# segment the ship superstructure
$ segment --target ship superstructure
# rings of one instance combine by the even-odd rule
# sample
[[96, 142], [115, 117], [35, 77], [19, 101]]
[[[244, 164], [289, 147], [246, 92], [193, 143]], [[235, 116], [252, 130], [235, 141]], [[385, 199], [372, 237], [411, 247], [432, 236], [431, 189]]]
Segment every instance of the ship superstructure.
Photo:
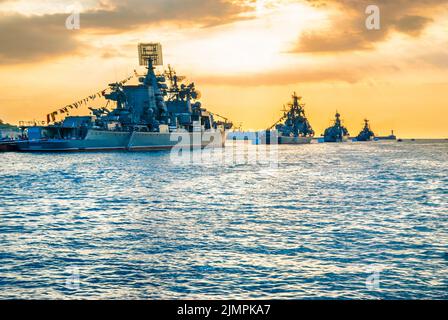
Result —
[[369, 121], [370, 120], [366, 119], [364, 121], [364, 126], [363, 128], [356, 138], [356, 141], [371, 141], [374, 139], [375, 135], [373, 131], [372, 131], [370, 127]]
[[349, 134], [348, 130], [342, 125], [341, 116], [338, 112], [336, 112], [333, 126], [330, 127], [326, 129], [323, 135], [324, 137], [324, 142], [344, 142], [348, 140]]
[[[167, 71], [157, 74], [153, 63], [161, 60], [160, 44], [139, 44], [140, 60], [147, 65], [147, 71], [145, 75], [138, 78], [138, 85], [125, 85], [121, 83], [113, 83], [109, 85], [109, 92], [103, 95], [107, 102], [105, 107], [95, 108], [91, 107], [91, 116], [67, 116], [63, 121], [44, 126], [21, 127], [27, 140], [18, 143], [18, 149], [24, 151], [63, 151], [116, 149], [121, 150], [150, 150], [169, 149], [180, 142], [194, 146], [223, 147], [225, 140], [225, 129], [232, 127], [230, 122], [215, 121], [213, 114], [203, 108], [199, 100], [200, 94], [196, 89], [194, 83], [184, 83], [185, 78], [176, 75], [174, 69], [169, 66]], [[109, 104], [115, 105], [112, 109], [108, 108]], [[193, 135], [200, 135], [199, 139]]]
[[311, 126], [305, 114], [305, 110], [304, 109], [305, 105], [302, 101], [302, 97], [299, 96], [294, 92], [292, 96], [292, 102], [288, 104], [288, 108], [283, 110], [283, 116], [272, 126], [266, 131], [266, 139], [269, 143], [270, 138], [274, 136], [270, 131], [275, 127], [279, 145], [280, 144], [306, 144], [310, 143], [314, 135], [314, 131]]

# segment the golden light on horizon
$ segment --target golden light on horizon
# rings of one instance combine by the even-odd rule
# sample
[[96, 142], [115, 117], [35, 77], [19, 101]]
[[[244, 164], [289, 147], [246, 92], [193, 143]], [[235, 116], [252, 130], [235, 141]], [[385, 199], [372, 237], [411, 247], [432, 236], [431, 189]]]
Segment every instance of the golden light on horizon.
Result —
[[[155, 2], [150, 6], [141, 3], [141, 10], [133, 10], [134, 0], [126, 3], [110, 0], [104, 2], [86, 1], [82, 3], [81, 30], [66, 30], [64, 24], [69, 2], [44, 1], [39, 4], [22, 0], [0, 3], [1, 20], [0, 75], [0, 119], [15, 123], [21, 120], [44, 119], [46, 113], [106, 87], [110, 83], [131, 74], [137, 65], [137, 42], [162, 42], [165, 65], [170, 64], [197, 85], [203, 96], [203, 104], [209, 109], [228, 116], [236, 123], [243, 123], [243, 128], [264, 129], [278, 119], [282, 105], [288, 102], [294, 90], [304, 97], [307, 113], [316, 132], [320, 134], [333, 116], [336, 109], [340, 110], [350, 130], [357, 131], [367, 116], [376, 132], [387, 133], [393, 128], [401, 137], [448, 137], [448, 128], [442, 119], [447, 119], [448, 73], [446, 31], [448, 27], [448, 7], [441, 1], [431, 0], [431, 6], [424, 7], [415, 1], [405, 1], [401, 9], [385, 3], [382, 8], [382, 30], [375, 34], [364, 30], [363, 0], [353, 5], [334, 0], [320, 1], [215, 1], [191, 0], [197, 7], [191, 8], [181, 2], [167, 12], [167, 8]], [[186, 19], [187, 14], [194, 16], [191, 20]], [[76, 112], [88, 113], [86, 108]]]

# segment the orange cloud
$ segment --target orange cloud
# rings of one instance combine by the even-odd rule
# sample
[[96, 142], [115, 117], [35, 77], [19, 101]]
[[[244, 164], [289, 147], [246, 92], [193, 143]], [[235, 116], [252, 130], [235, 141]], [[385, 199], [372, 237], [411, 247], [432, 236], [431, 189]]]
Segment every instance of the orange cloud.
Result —
[[279, 70], [263, 73], [256, 73], [237, 75], [210, 75], [196, 76], [195, 79], [198, 83], [203, 83], [209, 85], [221, 85], [244, 86], [262, 86], [285, 85], [301, 83], [318, 82], [326, 81], [330, 82], [335, 81], [340, 81], [349, 83], [353, 83], [359, 80], [363, 77], [363, 72], [359, 69], [353, 69], [349, 70], [341, 68], [334, 68], [325, 70], [317, 68], [305, 70], [302, 68], [298, 67], [285, 70]]
[[65, 20], [68, 15], [25, 16], [18, 14], [12, 15], [4, 15], [0, 16], [0, 64], [11, 64], [36, 61], [53, 57], [77, 52], [81, 46], [81, 42], [77, 38], [75, 33], [68, 31], [65, 27]]
[[[314, 30], [301, 35], [292, 51], [294, 53], [330, 53], [359, 50], [369, 50], [374, 49], [377, 43], [384, 41], [394, 32], [401, 32], [416, 37], [434, 20], [429, 15], [433, 15], [436, 9], [443, 6], [447, 6], [446, 0], [429, 0], [425, 1], [415, 0], [377, 0], [372, 2], [371, 0], [360, 0], [356, 1], [344, 0], [308, 0], [313, 6], [329, 8], [333, 9], [336, 13], [333, 17], [331, 23], [331, 27], [323, 30]], [[380, 30], [368, 30], [365, 26], [365, 21], [367, 17], [365, 12], [367, 5], [376, 4], [380, 10], [380, 17], [381, 25]]]
[[248, 19], [240, 14], [254, 9], [246, 2], [240, 2], [221, 0], [133, 0], [125, 1], [111, 0], [106, 2], [101, 2], [99, 7], [81, 12], [80, 17], [81, 29], [72, 31], [66, 29], [65, 22], [69, 15], [68, 13], [61, 13], [25, 16], [19, 13], [11, 14], [0, 14], [0, 64], [12, 64], [36, 61], [71, 54], [79, 54], [82, 47], [84, 52], [91, 46], [82, 40], [82, 36], [96, 34], [98, 38], [106, 33], [111, 34], [131, 32], [143, 27], [163, 23], [185, 24], [206, 27], [229, 23], [241, 19]]

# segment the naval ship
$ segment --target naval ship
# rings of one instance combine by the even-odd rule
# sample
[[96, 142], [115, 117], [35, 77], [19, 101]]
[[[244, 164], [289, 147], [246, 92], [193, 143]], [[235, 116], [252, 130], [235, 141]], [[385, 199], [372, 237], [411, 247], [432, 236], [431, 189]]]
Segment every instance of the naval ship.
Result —
[[344, 142], [348, 141], [349, 135], [349, 133], [347, 129], [343, 126], [340, 117], [340, 115], [337, 111], [335, 115], [335, 120], [333, 126], [330, 127], [326, 129], [323, 135], [324, 137], [324, 142]]
[[[140, 64], [146, 65], [147, 73], [143, 76], [139, 77], [137, 85], [124, 85], [120, 83], [110, 83], [108, 93], [103, 94], [107, 102], [106, 107], [96, 108], [89, 108], [92, 115], [84, 116], [67, 116], [62, 121], [43, 126], [39, 125], [21, 127], [23, 139], [17, 142], [17, 150], [22, 151], [85, 151], [108, 150], [155, 150], [170, 149], [177, 145], [184, 147], [224, 147], [226, 136], [226, 129], [230, 129], [232, 124], [228, 122], [217, 121], [212, 113], [203, 108], [199, 101], [200, 93], [196, 89], [194, 83], [183, 84], [184, 77], [177, 76], [175, 71], [171, 67], [166, 71], [156, 75], [154, 64], [161, 55], [161, 44], [139, 44]], [[106, 108], [109, 104], [113, 107]]]
[[[306, 105], [301, 102], [302, 97], [298, 96], [295, 91], [292, 96], [292, 102], [288, 104], [288, 109], [283, 110], [284, 114], [279, 120], [266, 131], [264, 139], [266, 144], [270, 144], [272, 139], [276, 136], [278, 144], [309, 144], [313, 140], [314, 132], [305, 114], [304, 106]], [[276, 131], [274, 135], [271, 130], [275, 127]]]
[[371, 130], [368, 119], [365, 119], [364, 122], [364, 126], [362, 130], [355, 139], [356, 141], [360, 141], [364, 142], [366, 141], [370, 141], [374, 140], [375, 136], [374, 132]]

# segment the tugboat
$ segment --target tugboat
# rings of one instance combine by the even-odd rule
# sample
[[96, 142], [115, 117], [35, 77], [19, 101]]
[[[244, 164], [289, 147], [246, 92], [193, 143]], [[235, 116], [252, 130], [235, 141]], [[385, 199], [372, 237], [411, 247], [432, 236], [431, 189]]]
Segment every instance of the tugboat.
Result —
[[[216, 121], [213, 114], [202, 107], [199, 101], [200, 93], [196, 89], [194, 83], [183, 84], [184, 77], [177, 76], [175, 71], [170, 66], [166, 72], [156, 75], [154, 65], [161, 65], [161, 45], [157, 43], [139, 44], [140, 64], [147, 66], [147, 73], [138, 79], [139, 85], [123, 85], [123, 83], [113, 83], [109, 85], [109, 93], [102, 94], [108, 102], [105, 107], [97, 108], [90, 108], [92, 116], [67, 116], [63, 121], [43, 126], [22, 126], [22, 134], [27, 140], [16, 143], [19, 151], [82, 151], [105, 150], [155, 150], [170, 149], [177, 145], [195, 147], [223, 147], [226, 139], [226, 129], [231, 128], [232, 124], [228, 122]], [[111, 110], [106, 107], [111, 103], [115, 107]]]
[[292, 102], [288, 104], [289, 108], [283, 110], [284, 114], [278, 121], [267, 130], [264, 137], [262, 136], [262, 141], [264, 138], [266, 144], [270, 144], [271, 140], [274, 136], [271, 130], [275, 127], [278, 144], [309, 144], [313, 140], [314, 132], [305, 114], [304, 106], [306, 105], [301, 102], [302, 97], [298, 96], [295, 91], [292, 96]]
[[324, 142], [344, 142], [348, 141], [349, 135], [349, 133], [347, 129], [343, 126], [341, 122], [340, 115], [338, 112], [336, 112], [334, 125], [326, 129], [323, 135], [324, 137]]
[[356, 138], [356, 141], [360, 141], [364, 142], [367, 141], [371, 141], [374, 139], [375, 135], [373, 131], [371, 130], [368, 119], [365, 119], [364, 122], [364, 127], [361, 132], [360, 132]]

